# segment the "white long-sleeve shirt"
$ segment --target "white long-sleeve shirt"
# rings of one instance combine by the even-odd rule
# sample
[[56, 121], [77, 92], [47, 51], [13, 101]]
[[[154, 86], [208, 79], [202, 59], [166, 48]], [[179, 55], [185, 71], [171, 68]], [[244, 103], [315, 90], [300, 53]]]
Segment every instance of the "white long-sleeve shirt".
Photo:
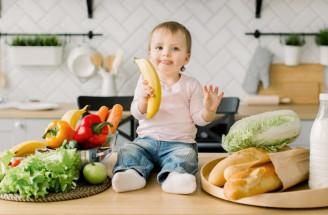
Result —
[[137, 133], [139, 137], [151, 137], [158, 140], [179, 142], [194, 143], [197, 130], [194, 124], [201, 126], [207, 125], [210, 122], [206, 122], [201, 115], [201, 112], [203, 108], [203, 89], [199, 82], [193, 78], [182, 74], [178, 82], [171, 86], [167, 86], [161, 82], [161, 90], [162, 96], [159, 110], [153, 118], [149, 119], [146, 118], [146, 113], [142, 114], [139, 110], [137, 104], [142, 92], [143, 85], [142, 83], [143, 79], [141, 75], [140, 77], [135, 92], [133, 101], [131, 105], [131, 113], [139, 121], [139, 125], [137, 129]]

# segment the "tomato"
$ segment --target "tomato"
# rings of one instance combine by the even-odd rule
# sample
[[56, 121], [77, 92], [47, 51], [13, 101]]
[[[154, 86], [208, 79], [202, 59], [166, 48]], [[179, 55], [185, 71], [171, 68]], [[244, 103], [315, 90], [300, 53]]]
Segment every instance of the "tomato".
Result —
[[21, 159], [17, 159], [12, 162], [9, 166], [10, 167], [15, 167], [19, 165], [20, 163], [24, 158], [19, 158]]

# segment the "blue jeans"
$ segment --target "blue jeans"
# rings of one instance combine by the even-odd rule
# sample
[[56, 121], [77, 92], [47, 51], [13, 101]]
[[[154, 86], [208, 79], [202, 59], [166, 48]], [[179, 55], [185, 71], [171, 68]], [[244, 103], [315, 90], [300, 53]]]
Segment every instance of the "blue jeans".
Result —
[[164, 182], [169, 173], [174, 171], [176, 172], [193, 174], [197, 172], [198, 168], [198, 152], [197, 145], [188, 143], [160, 141], [148, 137], [144, 138], [137, 137], [133, 142], [126, 143], [122, 146], [117, 155], [117, 160], [113, 170], [113, 175], [117, 172], [129, 169], [135, 169], [146, 181], [149, 177], [150, 173], [154, 168], [160, 171], [157, 176], [157, 181], [161, 184]]

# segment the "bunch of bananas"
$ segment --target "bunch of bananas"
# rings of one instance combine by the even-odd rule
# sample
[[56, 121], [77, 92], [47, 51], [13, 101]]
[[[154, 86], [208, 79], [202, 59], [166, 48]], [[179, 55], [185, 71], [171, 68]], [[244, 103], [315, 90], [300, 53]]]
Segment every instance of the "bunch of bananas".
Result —
[[[15, 157], [23, 157], [28, 156], [34, 154], [36, 149], [41, 149], [46, 147], [46, 143], [42, 141], [32, 140], [28, 141], [25, 141], [18, 144], [11, 148], [10, 151], [11, 153], [15, 154]], [[89, 107], [88, 105], [81, 109], [75, 109], [67, 111], [62, 117], [61, 120], [65, 121], [75, 130], [78, 121], [85, 112], [88, 111]]]

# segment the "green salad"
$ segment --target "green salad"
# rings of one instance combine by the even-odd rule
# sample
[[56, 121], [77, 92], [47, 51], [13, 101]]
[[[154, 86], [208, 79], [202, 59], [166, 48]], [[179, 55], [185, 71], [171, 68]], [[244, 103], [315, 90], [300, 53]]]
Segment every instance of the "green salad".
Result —
[[61, 192], [65, 193], [68, 192], [76, 186], [75, 182], [79, 179], [79, 175], [82, 165], [80, 156], [76, 153], [76, 149], [59, 149], [43, 154], [30, 156], [20, 162], [22, 163], [15, 167], [8, 167], [9, 163], [14, 155], [7, 150], [2, 157], [0, 163], [0, 194], [9, 193], [18, 193], [22, 197], [28, 198], [33, 197], [37, 198], [42, 197], [49, 193], [56, 192]]

